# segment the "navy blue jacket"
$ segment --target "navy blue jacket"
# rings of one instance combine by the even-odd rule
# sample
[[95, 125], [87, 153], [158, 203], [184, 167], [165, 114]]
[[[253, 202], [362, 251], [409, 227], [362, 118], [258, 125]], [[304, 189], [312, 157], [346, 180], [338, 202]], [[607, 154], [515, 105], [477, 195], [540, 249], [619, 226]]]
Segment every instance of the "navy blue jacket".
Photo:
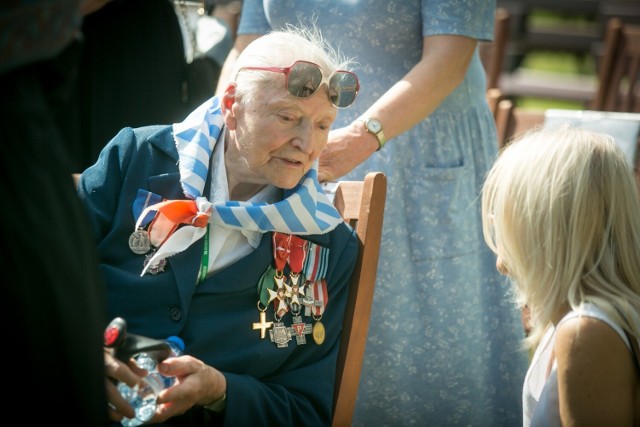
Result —
[[[243, 259], [218, 272], [200, 284], [196, 283], [205, 239], [201, 239], [184, 251], [169, 258], [164, 273], [140, 276], [145, 255], [133, 254], [127, 242], [135, 226], [132, 204], [140, 188], [170, 199], [185, 199], [179, 184], [178, 159], [171, 126], [151, 126], [137, 129], [125, 128], [106, 146], [96, 163], [82, 174], [78, 191], [91, 219], [107, 290], [109, 319], [119, 316], [127, 320], [129, 332], [156, 338], [178, 335], [185, 341], [185, 352], [220, 370], [227, 379], [227, 406], [224, 415], [218, 418], [198, 407], [167, 422], [174, 425], [277, 426], [330, 426], [336, 360], [349, 283], [357, 254], [357, 238], [354, 231], [344, 223], [328, 234], [302, 237], [330, 249], [327, 279], [329, 299], [322, 320], [326, 330], [326, 339], [320, 346], [307, 334], [306, 344], [297, 344], [295, 338], [284, 348], [279, 348], [270, 340], [269, 333], [261, 340], [259, 331], [252, 327], [259, 319], [257, 286], [261, 276], [273, 260], [271, 233], [265, 233], [257, 249]], [[291, 314], [287, 313], [282, 320], [288, 327], [291, 323]], [[271, 306], [267, 312], [267, 321], [274, 321]], [[315, 323], [310, 317], [303, 317], [305, 323]]]

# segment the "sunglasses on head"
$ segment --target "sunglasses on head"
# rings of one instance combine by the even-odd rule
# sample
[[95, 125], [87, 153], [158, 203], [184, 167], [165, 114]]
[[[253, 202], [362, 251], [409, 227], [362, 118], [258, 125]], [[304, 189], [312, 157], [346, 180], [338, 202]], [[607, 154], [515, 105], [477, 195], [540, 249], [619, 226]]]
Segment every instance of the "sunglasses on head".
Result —
[[282, 73], [285, 75], [285, 84], [289, 93], [294, 96], [302, 98], [308, 97], [314, 94], [323, 83], [327, 83], [329, 99], [334, 106], [338, 108], [345, 108], [351, 105], [354, 101], [359, 89], [359, 83], [358, 78], [354, 73], [342, 70], [338, 70], [332, 73], [329, 77], [325, 77], [322, 73], [321, 69], [317, 64], [306, 61], [297, 61], [288, 67], [242, 67], [237, 71], [248, 70], [258, 70]]

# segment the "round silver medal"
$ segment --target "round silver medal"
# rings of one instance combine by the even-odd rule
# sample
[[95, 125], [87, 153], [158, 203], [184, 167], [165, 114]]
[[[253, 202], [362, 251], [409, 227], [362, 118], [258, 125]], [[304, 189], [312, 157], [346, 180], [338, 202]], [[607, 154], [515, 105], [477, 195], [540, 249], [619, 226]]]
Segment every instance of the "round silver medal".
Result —
[[129, 246], [132, 251], [137, 254], [144, 254], [148, 252], [151, 248], [149, 236], [147, 231], [142, 229], [137, 229], [130, 235], [129, 240]]

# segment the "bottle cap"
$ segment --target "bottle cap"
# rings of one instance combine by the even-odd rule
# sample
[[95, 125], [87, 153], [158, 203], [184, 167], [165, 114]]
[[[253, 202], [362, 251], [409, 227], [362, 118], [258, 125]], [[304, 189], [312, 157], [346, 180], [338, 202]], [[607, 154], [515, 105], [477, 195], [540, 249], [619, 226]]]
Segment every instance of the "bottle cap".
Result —
[[185, 346], [184, 342], [180, 337], [176, 336], [170, 336], [165, 340], [168, 342], [175, 345], [181, 352], [184, 351]]

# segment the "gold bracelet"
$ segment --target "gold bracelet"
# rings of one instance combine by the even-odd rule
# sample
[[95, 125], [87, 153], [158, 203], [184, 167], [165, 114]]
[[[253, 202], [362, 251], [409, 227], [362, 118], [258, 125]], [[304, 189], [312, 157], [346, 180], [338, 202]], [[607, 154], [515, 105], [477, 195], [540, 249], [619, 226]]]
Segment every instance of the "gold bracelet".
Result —
[[225, 392], [221, 398], [206, 405], [203, 405], [203, 408], [210, 411], [217, 412], [222, 412], [226, 407], [226, 394]]

